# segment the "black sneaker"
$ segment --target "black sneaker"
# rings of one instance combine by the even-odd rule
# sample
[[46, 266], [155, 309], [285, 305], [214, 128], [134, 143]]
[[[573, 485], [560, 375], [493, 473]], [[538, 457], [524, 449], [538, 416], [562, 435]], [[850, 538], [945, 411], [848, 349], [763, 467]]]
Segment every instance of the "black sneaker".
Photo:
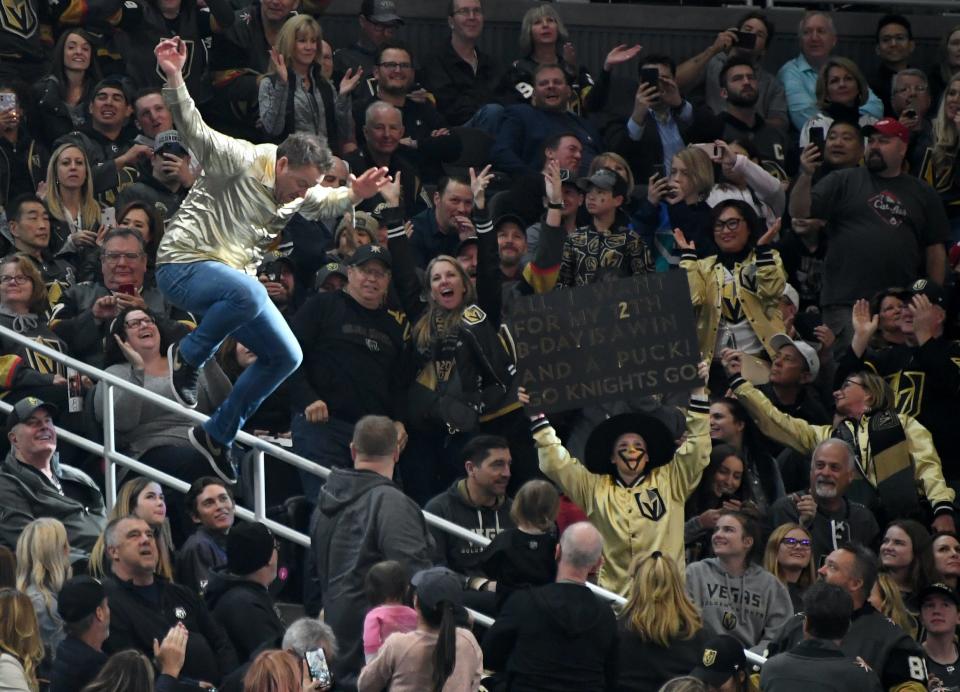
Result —
[[218, 477], [231, 485], [237, 483], [237, 474], [229, 445], [221, 445], [212, 438], [201, 425], [197, 425], [188, 430], [188, 437], [193, 447], [199, 451], [207, 460]]
[[167, 353], [168, 369], [171, 380], [171, 388], [175, 398], [180, 404], [189, 408], [196, 408], [198, 401], [198, 389], [199, 369], [187, 364], [181, 357], [178, 343], [174, 343], [169, 346]]

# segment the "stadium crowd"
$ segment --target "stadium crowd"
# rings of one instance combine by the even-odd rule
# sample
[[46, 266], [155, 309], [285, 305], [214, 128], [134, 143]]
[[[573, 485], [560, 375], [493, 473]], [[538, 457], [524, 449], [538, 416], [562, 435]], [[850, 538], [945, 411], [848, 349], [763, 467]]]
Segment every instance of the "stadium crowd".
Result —
[[[697, 55], [655, 55], [636, 45], [610, 46], [602, 65], [583, 65], [557, 5], [533, 5], [523, 16], [515, 55], [489, 55], [478, 47], [485, 23], [481, 0], [449, 0], [449, 38], [422, 56], [396, 37], [404, 20], [394, 0], [362, 0], [355, 43], [324, 35], [322, 6], [309, 0], [25, 0], [0, 6], [0, 394], [9, 405], [0, 466], [0, 690], [65, 692], [409, 690], [812, 692], [816, 690], [960, 691], [960, 550], [955, 515], [960, 476], [960, 320], [960, 25], [945, 32], [936, 65], [916, 65], [910, 20], [885, 14], [875, 26], [877, 64], [869, 69], [835, 52], [838, 38], [829, 12], [805, 12], [794, 37], [760, 11], [749, 11]], [[699, 348], [698, 378], [684, 396], [636, 393], [547, 417], [538, 406], [536, 379], [521, 381], [508, 324], [526, 297], [630, 276], [683, 271]], [[267, 516], [312, 537], [308, 550], [281, 539], [262, 523], [235, 520], [236, 502], [253, 502], [252, 456], [233, 440], [241, 428], [333, 470], [325, 481], [268, 457]], [[120, 451], [191, 485], [185, 494], [130, 471], [121, 474], [116, 503], [107, 507], [103, 461], [59, 440], [56, 427], [96, 440], [110, 414]], [[5, 335], [7, 330], [211, 417], [206, 424], [85, 376]], [[617, 112], [612, 71], [627, 64], [636, 71], [630, 108]], [[420, 508], [491, 541], [484, 547], [427, 524]], [[797, 43], [797, 55], [773, 71], [764, 59], [774, 39]], [[590, 582], [623, 597], [619, 606], [592, 593]], [[476, 623], [471, 611], [495, 618], [490, 628]]]

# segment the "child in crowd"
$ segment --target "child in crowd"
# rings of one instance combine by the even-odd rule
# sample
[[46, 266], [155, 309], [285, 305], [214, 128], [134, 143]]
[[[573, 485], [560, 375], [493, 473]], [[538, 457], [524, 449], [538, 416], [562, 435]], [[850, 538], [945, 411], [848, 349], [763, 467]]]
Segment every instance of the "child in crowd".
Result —
[[398, 561], [389, 560], [377, 563], [369, 570], [365, 582], [366, 594], [371, 607], [364, 620], [363, 639], [365, 658], [368, 663], [376, 657], [382, 645], [389, 635], [395, 632], [407, 633], [417, 628], [418, 616], [414, 609], [405, 604], [409, 597], [410, 582], [402, 565]]
[[485, 549], [481, 559], [484, 572], [495, 584], [498, 610], [513, 591], [523, 588], [538, 586], [552, 582], [556, 574], [556, 563], [555, 554], [557, 541], [556, 522], [560, 504], [559, 493], [548, 480], [530, 480], [521, 487], [514, 499], [510, 512], [516, 528], [507, 529], [496, 536]]

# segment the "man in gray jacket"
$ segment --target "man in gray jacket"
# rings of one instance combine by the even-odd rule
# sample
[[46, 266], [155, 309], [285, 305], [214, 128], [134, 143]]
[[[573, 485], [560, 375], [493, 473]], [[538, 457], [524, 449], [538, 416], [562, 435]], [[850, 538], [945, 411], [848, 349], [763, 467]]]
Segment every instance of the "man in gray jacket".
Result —
[[57, 437], [53, 422], [58, 413], [57, 407], [34, 397], [27, 397], [17, 402], [7, 419], [7, 436], [12, 448], [0, 466], [0, 543], [14, 550], [22, 528], [38, 517], [54, 517], [64, 524], [70, 546], [72, 562], [87, 558], [106, 523], [105, 505], [101, 493], [91, 478], [80, 470], [59, 462], [57, 454]]
[[362, 630], [364, 615], [368, 608], [364, 585], [367, 573], [374, 564], [386, 560], [398, 560], [410, 575], [431, 566], [432, 538], [418, 506], [391, 480], [399, 457], [398, 434], [393, 421], [385, 416], [365, 416], [356, 423], [350, 448], [354, 469], [334, 468], [321, 491], [311, 530], [311, 553], [323, 598], [324, 618], [336, 635], [341, 653], [332, 666], [335, 677], [347, 690], [353, 688], [364, 659], [362, 644]]

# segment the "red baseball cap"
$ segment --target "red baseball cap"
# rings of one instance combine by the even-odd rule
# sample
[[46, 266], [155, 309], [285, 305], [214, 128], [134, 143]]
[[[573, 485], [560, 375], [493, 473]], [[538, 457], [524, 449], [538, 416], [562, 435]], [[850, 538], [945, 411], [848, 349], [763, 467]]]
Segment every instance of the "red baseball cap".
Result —
[[867, 125], [862, 128], [862, 134], [867, 137], [876, 132], [888, 136], [893, 136], [901, 139], [904, 143], [909, 144], [910, 134], [908, 129], [896, 119], [892, 118], [884, 118], [871, 125]]

